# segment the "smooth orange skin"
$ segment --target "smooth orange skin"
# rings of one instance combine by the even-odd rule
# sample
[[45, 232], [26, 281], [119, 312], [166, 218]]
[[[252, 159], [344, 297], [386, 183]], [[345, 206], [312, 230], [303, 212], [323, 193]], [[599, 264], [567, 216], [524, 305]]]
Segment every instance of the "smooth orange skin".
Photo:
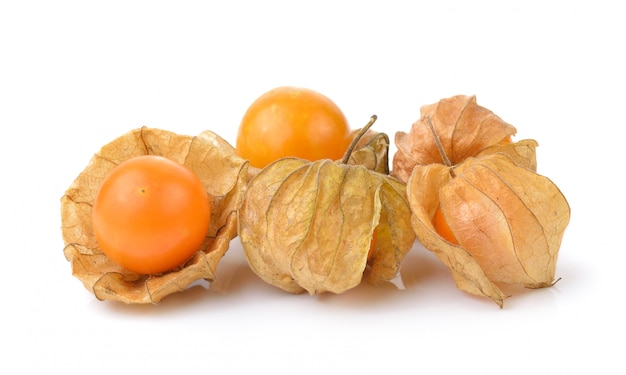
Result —
[[443, 238], [449, 242], [453, 243], [453, 244], [457, 245], [459, 244], [457, 240], [449, 226], [443, 214], [440, 205], [435, 212], [434, 216], [432, 221], [436, 232]]
[[210, 202], [204, 186], [195, 173], [183, 165], [163, 157], [152, 155], [145, 155], [129, 159], [121, 163], [111, 171], [100, 187], [92, 209], [92, 220], [95, 237], [106, 256], [128, 270], [142, 274], [151, 274], [162, 273], [173, 269], [189, 259], [198, 249], [204, 240], [210, 223]]
[[273, 161], [286, 157], [297, 157], [312, 161], [327, 159], [337, 160], [342, 158], [351, 141], [351, 131], [347, 120], [340, 108], [326, 96], [311, 89], [285, 86], [268, 91], [255, 100], [246, 111], [241, 121], [236, 141], [236, 153], [241, 157], [248, 160], [253, 167], [262, 168]]

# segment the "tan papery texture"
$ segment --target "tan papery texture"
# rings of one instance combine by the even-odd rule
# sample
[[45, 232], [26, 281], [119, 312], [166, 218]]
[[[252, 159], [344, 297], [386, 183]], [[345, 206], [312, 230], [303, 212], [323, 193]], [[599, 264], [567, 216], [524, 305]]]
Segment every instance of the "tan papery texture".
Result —
[[538, 144], [535, 140], [529, 139], [525, 139], [514, 143], [501, 143], [487, 147], [475, 155], [477, 157], [485, 156], [495, 154], [503, 154], [507, 156], [518, 166], [526, 168], [537, 172], [537, 166], [536, 149]]
[[[469, 158], [453, 168], [440, 164], [425, 166], [416, 166], [407, 184], [407, 193], [412, 213], [413, 226], [419, 240], [425, 248], [433, 252], [451, 271], [458, 288], [469, 293], [490, 298], [502, 308], [506, 295], [498, 285], [507, 284], [522, 285], [529, 288], [538, 288], [553, 285], [557, 260], [562, 238], [570, 217], [570, 208], [564, 196], [555, 184], [546, 177], [538, 174], [524, 163], [535, 159], [527, 154], [519, 165], [505, 152], [497, 152], [480, 157]], [[455, 245], [441, 237], [435, 230], [432, 222], [434, 214], [439, 205], [446, 220], [459, 244]], [[514, 145], [508, 145], [508, 153], [516, 154]]]
[[393, 158], [393, 166], [391, 174], [403, 182], [407, 181], [413, 168], [417, 165], [427, 165], [435, 163], [443, 163], [442, 157], [427, 121], [430, 120], [439, 137], [445, 153], [454, 166], [469, 157], [478, 155], [483, 150], [500, 142], [516, 133], [516, 128], [505, 122], [491, 111], [477, 104], [476, 96], [457, 95], [429, 105], [421, 106], [421, 118], [414, 123], [408, 133], [400, 131], [395, 134], [395, 142], [397, 150]]
[[[372, 130], [368, 130], [359, 140], [355, 148], [354, 152], [351, 153], [347, 164], [361, 165], [370, 170], [383, 174], [389, 174], [389, 159], [388, 155], [390, 142], [387, 134], [376, 132]], [[353, 133], [353, 138], [357, 136], [360, 130], [355, 130]]]
[[[295, 158], [285, 158], [268, 165], [251, 180], [239, 213], [239, 233], [246, 257], [253, 271], [262, 279], [272, 285], [294, 294], [306, 292], [312, 295], [327, 292], [339, 294], [358, 285], [365, 276], [368, 282], [375, 284], [391, 280], [397, 275], [403, 257], [413, 245], [415, 238], [410, 221], [410, 215], [404, 184], [388, 176], [371, 171], [360, 165], [345, 165], [326, 160], [311, 162]], [[375, 229], [377, 234], [373, 252], [368, 262], [370, 243]]]
[[[230, 240], [237, 236], [237, 221], [236, 210], [242, 200], [248, 177], [248, 163], [234, 154], [234, 148], [214, 133], [207, 131], [195, 137], [178, 134], [164, 130], [142, 127], [122, 135], [104, 146], [93, 157], [61, 198], [62, 235], [65, 244], [64, 253], [71, 266], [73, 275], [82, 281], [85, 287], [100, 300], [113, 300], [133, 304], [157, 303], [168, 295], [185, 290], [193, 282], [202, 279], [213, 281], [216, 275], [217, 265], [228, 249]], [[104, 255], [94, 236], [91, 221], [91, 208], [99, 187], [110, 171], [122, 161], [144, 154], [160, 155], [185, 165], [195, 172], [204, 184], [211, 200], [211, 222], [205, 241], [195, 254], [181, 267], [162, 274], [142, 275], [123, 269]]]

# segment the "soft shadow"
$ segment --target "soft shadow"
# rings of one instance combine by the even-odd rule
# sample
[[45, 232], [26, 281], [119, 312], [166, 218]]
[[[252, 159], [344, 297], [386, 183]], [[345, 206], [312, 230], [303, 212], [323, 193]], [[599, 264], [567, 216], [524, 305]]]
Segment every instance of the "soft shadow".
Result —
[[98, 308], [103, 308], [110, 312], [120, 314], [135, 316], [156, 316], [166, 314], [171, 314], [177, 311], [179, 312], [188, 310], [194, 306], [199, 305], [201, 301], [205, 301], [209, 299], [215, 300], [223, 297], [220, 293], [212, 292], [209, 285], [203, 285], [199, 282], [191, 285], [183, 291], [169, 295], [156, 304], [127, 304], [116, 301], [94, 301], [99, 305]]
[[404, 258], [400, 272], [403, 285], [406, 289], [419, 288], [426, 284], [433, 283], [455, 283], [448, 268], [431, 252], [423, 247], [420, 243], [416, 242], [413, 248]]
[[387, 306], [391, 301], [402, 298], [403, 290], [393, 283], [389, 282], [378, 285], [372, 285], [363, 280], [359, 285], [340, 294], [329, 293], [325, 293], [315, 296], [318, 301], [326, 305], [347, 308], [362, 309], [365, 307]]
[[400, 274], [408, 296], [415, 301], [415, 305], [427, 306], [437, 306], [447, 308], [453, 308], [459, 304], [474, 303], [480, 308], [489, 308], [493, 307], [498, 308], [496, 304], [488, 298], [476, 296], [462, 291], [458, 289], [451, 272], [446, 265], [437, 258], [435, 254], [425, 248], [417, 241], [412, 250], [408, 253], [403, 262]]
[[215, 280], [211, 282], [204, 280], [198, 280], [189, 285], [185, 290], [166, 296], [158, 304], [127, 304], [115, 301], [98, 301], [94, 302], [115, 313], [135, 315], [158, 315], [189, 311], [209, 305], [215, 308], [228, 305], [228, 300], [236, 297], [237, 292], [241, 291], [246, 284], [253, 282], [256, 275], [252, 272], [244, 258], [240, 247], [235, 243], [220, 261], [217, 267]]
[[394, 302], [396, 306], [413, 305], [417, 294], [423, 293], [423, 288], [434, 285], [440, 285], [450, 283], [454, 288], [454, 282], [449, 271], [432, 253], [425, 249], [417, 242], [412, 249], [408, 252], [403, 260], [398, 276], [394, 280], [378, 285], [372, 285], [363, 280], [361, 284], [339, 295], [327, 293], [316, 296], [317, 300], [329, 306], [361, 310], [365, 308], [374, 309], [387, 306]]
[[[489, 306], [496, 306], [493, 301], [487, 298], [460, 291], [457, 287], [450, 271], [435, 255], [417, 242], [414, 247], [404, 260], [401, 271], [402, 280], [407, 290], [412, 294], [419, 295], [431, 303], [435, 301], [444, 304], [448, 303], [450, 299], [454, 300], [461, 298], [473, 303]], [[504, 300], [504, 309], [520, 308], [530, 303], [534, 306], [539, 303], [548, 307], [556, 303], [558, 295], [561, 291], [559, 287], [571, 281], [575, 284], [583, 273], [580, 268], [563, 259], [557, 268], [556, 276], [557, 282], [552, 286], [536, 289], [527, 288], [521, 285], [496, 284], [509, 297]]]

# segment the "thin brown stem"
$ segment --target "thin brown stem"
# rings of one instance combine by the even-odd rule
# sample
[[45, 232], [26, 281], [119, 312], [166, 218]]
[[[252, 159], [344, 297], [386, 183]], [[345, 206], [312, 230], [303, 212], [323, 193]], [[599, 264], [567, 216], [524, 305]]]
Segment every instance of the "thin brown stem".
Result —
[[351, 143], [348, 148], [344, 154], [341, 164], [347, 164], [359, 141], [371, 127], [377, 119], [377, 115], [373, 114], [369, 121], [359, 132], [353, 139]]
[[426, 117], [427, 124], [428, 124], [433, 135], [434, 136], [435, 144], [439, 152], [444, 164], [449, 167], [452, 167], [452, 164], [446, 154], [440, 139], [433, 125], [429, 116]]

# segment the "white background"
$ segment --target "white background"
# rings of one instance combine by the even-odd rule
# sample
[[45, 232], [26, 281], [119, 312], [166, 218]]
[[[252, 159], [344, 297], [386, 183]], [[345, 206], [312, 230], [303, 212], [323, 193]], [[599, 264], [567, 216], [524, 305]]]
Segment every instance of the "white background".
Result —
[[[244, 373], [455, 374], [625, 374], [624, 340], [626, 336], [623, 268], [625, 264], [623, 180], [626, 69], [624, 12], [617, 1], [526, 2], [463, 1], [411, 2], [388, 1], [332, 2], [246, 1], [206, 2], [184, 1], [94, 1], [0, 1], [0, 62], [1, 264], [0, 373], [122, 373], [170, 370], [178, 374]], [[160, 305], [132, 306], [96, 300], [71, 273], [61, 238], [60, 197], [101, 146], [127, 131], [143, 125], [194, 135], [209, 128], [234, 144], [239, 121], [248, 105], [260, 94], [279, 85], [306, 86], [328, 95], [343, 109], [353, 127], [362, 127], [373, 113], [380, 117], [374, 128], [392, 136], [419, 118], [419, 107], [456, 94], [476, 95], [478, 102], [518, 128], [517, 139], [532, 138], [538, 140], [539, 173], [548, 176], [563, 190], [573, 213], [561, 247], [556, 276], [563, 279], [552, 288], [532, 291], [517, 290], [501, 310], [493, 302], [458, 292], [446, 268], [417, 243], [405, 259], [401, 273], [404, 289], [361, 286], [340, 295], [289, 295], [262, 282], [247, 266], [237, 238], [218, 268], [218, 279], [207, 289], [199, 286], [165, 299]]]

